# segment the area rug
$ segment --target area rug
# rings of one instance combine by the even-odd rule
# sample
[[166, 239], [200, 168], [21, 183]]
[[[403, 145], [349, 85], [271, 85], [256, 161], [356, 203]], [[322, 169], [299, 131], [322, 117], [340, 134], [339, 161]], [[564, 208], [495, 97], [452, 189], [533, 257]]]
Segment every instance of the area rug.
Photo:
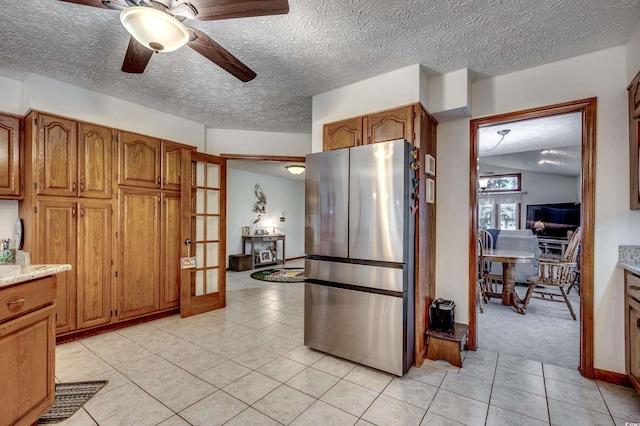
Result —
[[103, 387], [109, 382], [106, 379], [99, 381], [95, 381], [60, 383], [55, 383], [55, 400], [53, 406], [40, 417], [37, 424], [50, 424], [60, 422], [69, 418], [74, 414]]
[[258, 280], [274, 282], [287, 282], [291, 283], [296, 282], [304, 282], [304, 268], [282, 268], [280, 269], [267, 269], [252, 273], [251, 277]]

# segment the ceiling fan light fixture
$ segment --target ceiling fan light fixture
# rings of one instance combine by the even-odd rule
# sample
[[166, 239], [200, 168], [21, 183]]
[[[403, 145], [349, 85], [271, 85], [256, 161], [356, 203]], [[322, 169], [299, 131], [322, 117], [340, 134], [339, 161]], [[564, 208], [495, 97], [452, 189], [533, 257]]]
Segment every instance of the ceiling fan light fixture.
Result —
[[286, 166], [286, 168], [291, 174], [298, 175], [302, 174], [305, 170], [305, 166], [303, 165], [288, 165], [290, 166]]
[[167, 13], [161, 11], [150, 7], [138, 6], [134, 6], [126, 9], [121, 12], [120, 17], [121, 23], [130, 34], [139, 42], [146, 47], [155, 51], [170, 52], [175, 50], [186, 44], [189, 40], [189, 33], [185, 26], [175, 18]]

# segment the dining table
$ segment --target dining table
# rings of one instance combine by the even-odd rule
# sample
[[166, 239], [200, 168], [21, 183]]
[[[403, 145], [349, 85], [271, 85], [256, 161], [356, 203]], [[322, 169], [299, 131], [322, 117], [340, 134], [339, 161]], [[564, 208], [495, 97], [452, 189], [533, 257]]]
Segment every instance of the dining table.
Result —
[[528, 263], [533, 261], [535, 257], [533, 252], [501, 249], [488, 249], [483, 254], [484, 261], [495, 262], [501, 262], [503, 267], [502, 272], [502, 292], [498, 293], [486, 292], [487, 296], [492, 297], [501, 298], [502, 304], [513, 306], [520, 314], [525, 314], [526, 310], [521, 306], [523, 302], [519, 297], [515, 291], [515, 266], [519, 263]]

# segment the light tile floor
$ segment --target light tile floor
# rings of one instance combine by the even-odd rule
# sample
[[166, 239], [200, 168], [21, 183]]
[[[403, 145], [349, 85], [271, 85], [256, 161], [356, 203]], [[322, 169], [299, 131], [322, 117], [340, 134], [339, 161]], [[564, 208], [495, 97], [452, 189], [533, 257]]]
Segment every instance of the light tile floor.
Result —
[[[56, 347], [56, 379], [63, 382], [108, 379], [109, 383], [77, 413], [62, 425], [258, 425], [460, 425], [623, 425], [629, 422], [640, 422], [640, 398], [635, 390], [582, 378], [577, 371], [487, 351], [465, 352], [463, 368], [458, 369], [442, 361], [428, 361], [420, 368], [412, 368], [402, 379], [306, 348], [303, 344], [303, 284], [275, 284], [252, 279], [249, 272], [227, 272], [227, 308], [185, 319], [174, 316], [65, 344]], [[289, 262], [287, 266], [299, 266], [302, 262]]]

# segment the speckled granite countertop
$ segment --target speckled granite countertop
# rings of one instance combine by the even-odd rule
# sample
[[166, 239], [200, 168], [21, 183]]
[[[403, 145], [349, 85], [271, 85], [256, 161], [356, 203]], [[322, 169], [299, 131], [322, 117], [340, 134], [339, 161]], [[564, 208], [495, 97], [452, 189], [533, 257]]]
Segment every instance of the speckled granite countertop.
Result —
[[619, 266], [633, 273], [640, 275], [640, 246], [630, 246], [621, 245], [619, 248], [619, 257], [618, 266]]
[[66, 271], [71, 270], [71, 265], [67, 264], [52, 264], [30, 265], [4, 264], [0, 266], [0, 287], [6, 286], [22, 282], [44, 277]]

